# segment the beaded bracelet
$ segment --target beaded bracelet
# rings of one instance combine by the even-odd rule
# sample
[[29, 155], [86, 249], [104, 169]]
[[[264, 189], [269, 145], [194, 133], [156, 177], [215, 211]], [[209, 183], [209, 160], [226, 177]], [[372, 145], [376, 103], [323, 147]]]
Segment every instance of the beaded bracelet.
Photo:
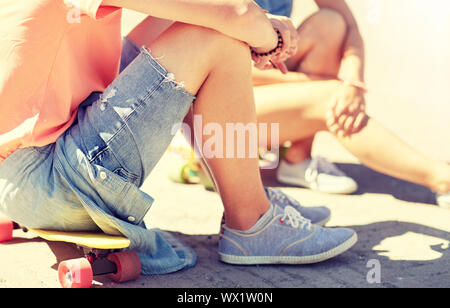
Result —
[[277, 29], [274, 30], [276, 31], [278, 38], [278, 42], [276, 48], [273, 49], [273, 50], [263, 53], [259, 53], [255, 51], [254, 50], [252, 47], [250, 47], [252, 55], [258, 57], [270, 56], [271, 55], [279, 51], [283, 48], [284, 44], [284, 41], [280, 31]]

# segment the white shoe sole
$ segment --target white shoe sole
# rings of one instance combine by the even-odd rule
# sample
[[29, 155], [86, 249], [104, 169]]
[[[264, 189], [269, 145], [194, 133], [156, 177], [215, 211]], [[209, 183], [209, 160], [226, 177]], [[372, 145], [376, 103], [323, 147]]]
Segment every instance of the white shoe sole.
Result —
[[448, 202], [446, 202], [438, 200], [438, 202], [437, 202], [439, 207], [443, 209], [450, 209], [450, 203]]
[[358, 190], [354, 187], [349, 187], [348, 189], [334, 190], [330, 190], [314, 188], [308, 183], [298, 178], [289, 177], [281, 175], [277, 175], [277, 180], [281, 183], [296, 186], [308, 188], [315, 191], [332, 194], [351, 194]]
[[220, 260], [225, 263], [237, 265], [246, 265], [269, 264], [289, 264], [294, 265], [319, 263], [337, 256], [343, 253], [348, 250], [355, 245], [358, 239], [356, 232], [354, 235], [345, 242], [337, 247], [331, 250], [316, 255], [299, 257], [293, 256], [238, 256], [230, 255], [219, 253]]

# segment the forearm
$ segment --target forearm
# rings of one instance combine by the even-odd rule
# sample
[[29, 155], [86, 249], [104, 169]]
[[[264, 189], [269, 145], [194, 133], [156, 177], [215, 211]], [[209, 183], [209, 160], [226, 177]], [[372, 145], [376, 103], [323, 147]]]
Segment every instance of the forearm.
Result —
[[146, 14], [150, 16], [197, 25], [213, 29], [246, 43], [253, 47], [260, 47], [269, 50], [275, 48], [277, 41], [277, 36], [269, 20], [264, 13], [253, 1], [247, 0], [222, 0], [218, 1], [200, 0], [104, 0], [102, 5], [107, 5], [126, 8]]
[[365, 56], [363, 39], [362, 38], [357, 27], [349, 27], [346, 43], [344, 47], [343, 55], [340, 69], [339, 74], [339, 78], [348, 82], [364, 82], [364, 62]]

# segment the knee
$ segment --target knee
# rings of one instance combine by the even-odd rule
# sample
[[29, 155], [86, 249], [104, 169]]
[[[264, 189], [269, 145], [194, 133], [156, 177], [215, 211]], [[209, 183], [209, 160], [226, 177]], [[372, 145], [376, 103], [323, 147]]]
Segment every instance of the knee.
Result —
[[238, 46], [247, 46], [246, 44], [238, 40], [226, 35], [219, 32], [213, 29], [191, 24], [188, 24], [180, 22], [173, 23], [171, 34], [176, 35], [177, 40], [186, 43], [197, 45], [204, 49], [208, 49], [212, 47], [224, 47], [225, 45]]
[[339, 13], [333, 10], [329, 9], [321, 9], [317, 14], [313, 16], [315, 26], [321, 38], [326, 42], [337, 44], [342, 44], [346, 36], [348, 27], [345, 18]]
[[218, 61], [223, 61], [232, 58], [244, 58], [250, 62], [251, 56], [248, 45], [243, 42], [221, 33], [213, 29], [187, 24], [180, 24], [180, 26], [184, 28], [186, 33], [185, 37], [189, 42], [191, 44], [198, 44], [202, 49], [203, 54], [214, 57]]
[[232, 59], [243, 59], [246, 61], [251, 62], [251, 55], [249, 46], [245, 43], [241, 41], [228, 36], [214, 30], [213, 31], [213, 35], [212, 42], [215, 52], [219, 57], [220, 61], [226, 61]]
[[251, 57], [249, 48], [244, 43], [226, 36], [212, 29], [178, 22], [173, 25], [148, 46], [152, 54], [165, 69], [173, 73], [178, 81], [185, 81], [184, 88], [190, 93], [195, 95], [211, 73], [219, 68], [229, 67], [229, 71], [233, 74], [237, 74], [234, 69], [240, 65], [248, 64], [249, 67], [245, 67], [246, 70], [251, 71]]
[[233, 47], [237, 46], [241, 48], [248, 45], [238, 40], [217, 31], [213, 29], [195, 25], [187, 24], [181, 24], [181, 26], [187, 28], [191, 35], [185, 39], [189, 40], [192, 43], [198, 43], [204, 46], [210, 46], [222, 48], [225, 47]]
[[329, 80], [320, 82], [323, 83], [323, 88], [321, 92], [321, 96], [316, 103], [316, 107], [320, 116], [320, 120], [325, 124], [328, 120], [328, 116], [330, 111], [332, 111], [334, 106], [336, 102], [336, 98], [342, 86], [342, 82], [338, 80]]

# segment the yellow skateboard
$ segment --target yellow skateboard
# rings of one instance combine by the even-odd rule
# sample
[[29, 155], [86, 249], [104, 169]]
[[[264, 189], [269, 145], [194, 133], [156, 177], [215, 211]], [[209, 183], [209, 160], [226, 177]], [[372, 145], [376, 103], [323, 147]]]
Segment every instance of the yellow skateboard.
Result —
[[[136, 252], [127, 249], [130, 245], [130, 240], [121, 236], [113, 236], [102, 233], [67, 232], [22, 228], [48, 241], [65, 242], [74, 244], [79, 248], [83, 250], [85, 257], [77, 259], [67, 260], [60, 263], [58, 269], [59, 280], [63, 288], [87, 288], [92, 287], [93, 276], [107, 275], [112, 280], [118, 283], [128, 281], [135, 280], [140, 276], [141, 270], [141, 266], [139, 258]], [[13, 239], [13, 230], [21, 227], [4, 217], [0, 216], [0, 242]]]

